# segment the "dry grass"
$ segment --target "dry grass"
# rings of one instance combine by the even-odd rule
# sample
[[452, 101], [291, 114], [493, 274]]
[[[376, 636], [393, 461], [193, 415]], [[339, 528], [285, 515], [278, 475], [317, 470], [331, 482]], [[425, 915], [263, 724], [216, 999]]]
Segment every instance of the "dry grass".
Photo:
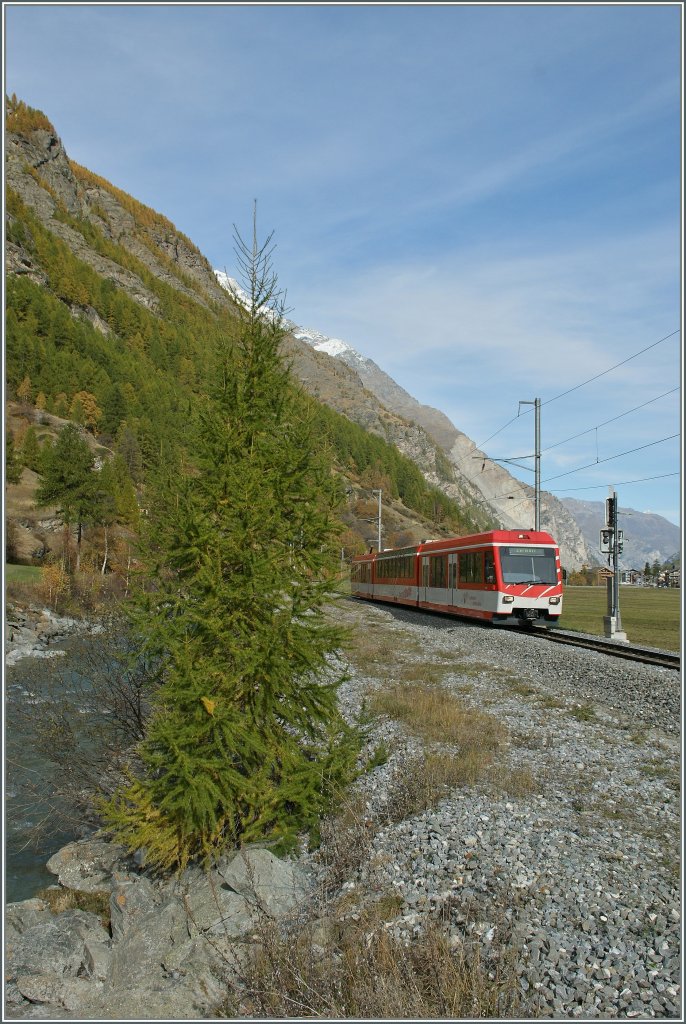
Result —
[[99, 917], [104, 927], [108, 928], [110, 924], [110, 893], [105, 891], [83, 892], [65, 888], [61, 887], [49, 887], [39, 890], [36, 895], [47, 903], [53, 914], [59, 914], [68, 910], [77, 909], [95, 914]]
[[430, 687], [421, 683], [399, 683], [370, 697], [370, 708], [380, 714], [386, 714], [401, 721], [427, 741], [454, 745], [460, 748], [461, 753], [474, 757], [480, 751], [487, 760], [506, 740], [506, 730], [495, 718], [478, 710], [464, 707], [454, 695], [440, 687]]
[[578, 705], [572, 708], [569, 712], [570, 716], [581, 722], [592, 721], [596, 719], [596, 711], [592, 704], [588, 704]]
[[438, 662], [410, 662], [403, 665], [396, 674], [397, 681], [403, 684], [417, 684], [421, 686], [434, 686], [442, 683], [450, 667]]
[[547, 694], [541, 694], [537, 699], [540, 707], [550, 709], [558, 709], [566, 706], [564, 701]]
[[364, 799], [361, 794], [351, 791], [340, 800], [338, 814], [324, 818], [320, 826], [320, 845], [317, 858], [326, 867], [326, 877], [324, 897], [338, 889], [342, 883], [353, 876], [370, 852], [374, 836], [375, 824], [367, 814]]
[[503, 791], [509, 796], [522, 798], [540, 791], [540, 784], [533, 773], [528, 767], [510, 768], [504, 768], [499, 764], [489, 772], [489, 782], [499, 791]]
[[538, 694], [537, 689], [529, 684], [514, 676], [505, 675], [501, 677], [499, 681], [503, 683], [510, 692], [518, 696], [525, 697], [534, 696]]
[[505, 958], [494, 957], [492, 963], [486, 963], [478, 946], [453, 948], [438, 922], [431, 923], [424, 933], [407, 945], [396, 940], [383, 928], [368, 932], [363, 920], [341, 931], [338, 938], [323, 945], [313, 943], [307, 932], [298, 939], [280, 933], [274, 925], [265, 923], [259, 933], [260, 946], [257, 955], [246, 962], [221, 1012], [227, 1017], [358, 1019], [471, 1019], [515, 1016], [517, 1008], [515, 973]]

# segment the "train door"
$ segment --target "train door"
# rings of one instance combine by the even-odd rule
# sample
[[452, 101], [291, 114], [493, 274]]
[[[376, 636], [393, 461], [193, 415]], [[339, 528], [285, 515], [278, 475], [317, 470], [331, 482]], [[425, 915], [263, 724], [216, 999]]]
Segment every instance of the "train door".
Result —
[[449, 601], [450, 605], [454, 606], [456, 602], [457, 576], [457, 553], [453, 553], [448, 556], [448, 575]]
[[419, 596], [419, 602], [427, 602], [427, 592], [429, 584], [429, 556], [422, 556], [421, 565], [421, 574]]

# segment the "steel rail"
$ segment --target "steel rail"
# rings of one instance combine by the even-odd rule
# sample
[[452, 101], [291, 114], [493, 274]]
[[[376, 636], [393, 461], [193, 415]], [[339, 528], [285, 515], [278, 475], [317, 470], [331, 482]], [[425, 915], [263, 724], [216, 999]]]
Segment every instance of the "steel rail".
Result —
[[633, 646], [617, 641], [613, 642], [602, 638], [593, 638], [549, 628], [534, 627], [530, 632], [554, 643], [570, 645], [629, 660], [679, 670], [681, 666], [679, 654]]

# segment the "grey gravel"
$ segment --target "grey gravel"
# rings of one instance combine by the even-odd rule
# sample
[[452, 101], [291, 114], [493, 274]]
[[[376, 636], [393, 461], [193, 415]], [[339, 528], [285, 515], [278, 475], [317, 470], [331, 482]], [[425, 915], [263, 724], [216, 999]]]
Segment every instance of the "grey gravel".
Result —
[[[532, 792], [514, 798], [491, 784], [453, 790], [435, 807], [398, 823], [387, 814], [393, 775], [422, 751], [422, 742], [390, 718], [376, 721], [369, 736], [369, 751], [382, 740], [392, 748], [388, 761], [360, 779], [368, 815], [377, 824], [365, 859], [341, 886], [341, 892], [395, 893], [403, 903], [399, 914], [385, 926], [399, 939], [410, 941], [433, 916], [442, 918], [454, 944], [478, 940], [485, 951], [510, 945], [520, 950], [517, 972], [521, 993], [532, 1016], [566, 1018], [679, 1018], [681, 1005], [680, 818], [680, 673], [550, 644], [520, 631], [487, 628], [417, 612], [348, 601], [338, 614], [353, 627], [406, 647], [402, 663], [444, 664], [442, 684], [466, 705], [487, 711], [507, 727], [509, 739], [500, 772], [525, 771], [533, 779]], [[368, 674], [353, 668], [339, 695], [345, 714], [353, 721], [369, 691], [395, 681], [378, 668]], [[303, 855], [303, 863], [316, 873], [317, 855]]]

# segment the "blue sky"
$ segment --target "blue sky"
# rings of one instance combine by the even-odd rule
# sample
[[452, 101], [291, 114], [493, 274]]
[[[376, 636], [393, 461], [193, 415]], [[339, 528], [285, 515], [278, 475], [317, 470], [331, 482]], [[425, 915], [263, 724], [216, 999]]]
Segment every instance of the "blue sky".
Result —
[[[681, 333], [654, 344], [681, 327], [681, 4], [556, 5], [41, 5], [7, 3], [5, 13], [5, 88], [50, 116], [70, 156], [169, 217], [218, 268], [233, 273], [232, 226], [249, 233], [253, 198], [264, 233], [275, 230], [277, 269], [294, 321], [345, 341], [376, 362], [418, 399], [442, 410], [473, 440], [497, 459], [533, 452], [533, 417], [525, 415], [498, 433], [517, 413], [519, 399], [542, 399], [543, 486], [559, 496], [604, 501], [609, 483], [617, 486], [621, 505], [680, 519], [680, 457], [680, 428]], [[644, 353], [582, 388], [580, 384], [649, 347]], [[532, 472], [512, 471], [532, 483]]]

